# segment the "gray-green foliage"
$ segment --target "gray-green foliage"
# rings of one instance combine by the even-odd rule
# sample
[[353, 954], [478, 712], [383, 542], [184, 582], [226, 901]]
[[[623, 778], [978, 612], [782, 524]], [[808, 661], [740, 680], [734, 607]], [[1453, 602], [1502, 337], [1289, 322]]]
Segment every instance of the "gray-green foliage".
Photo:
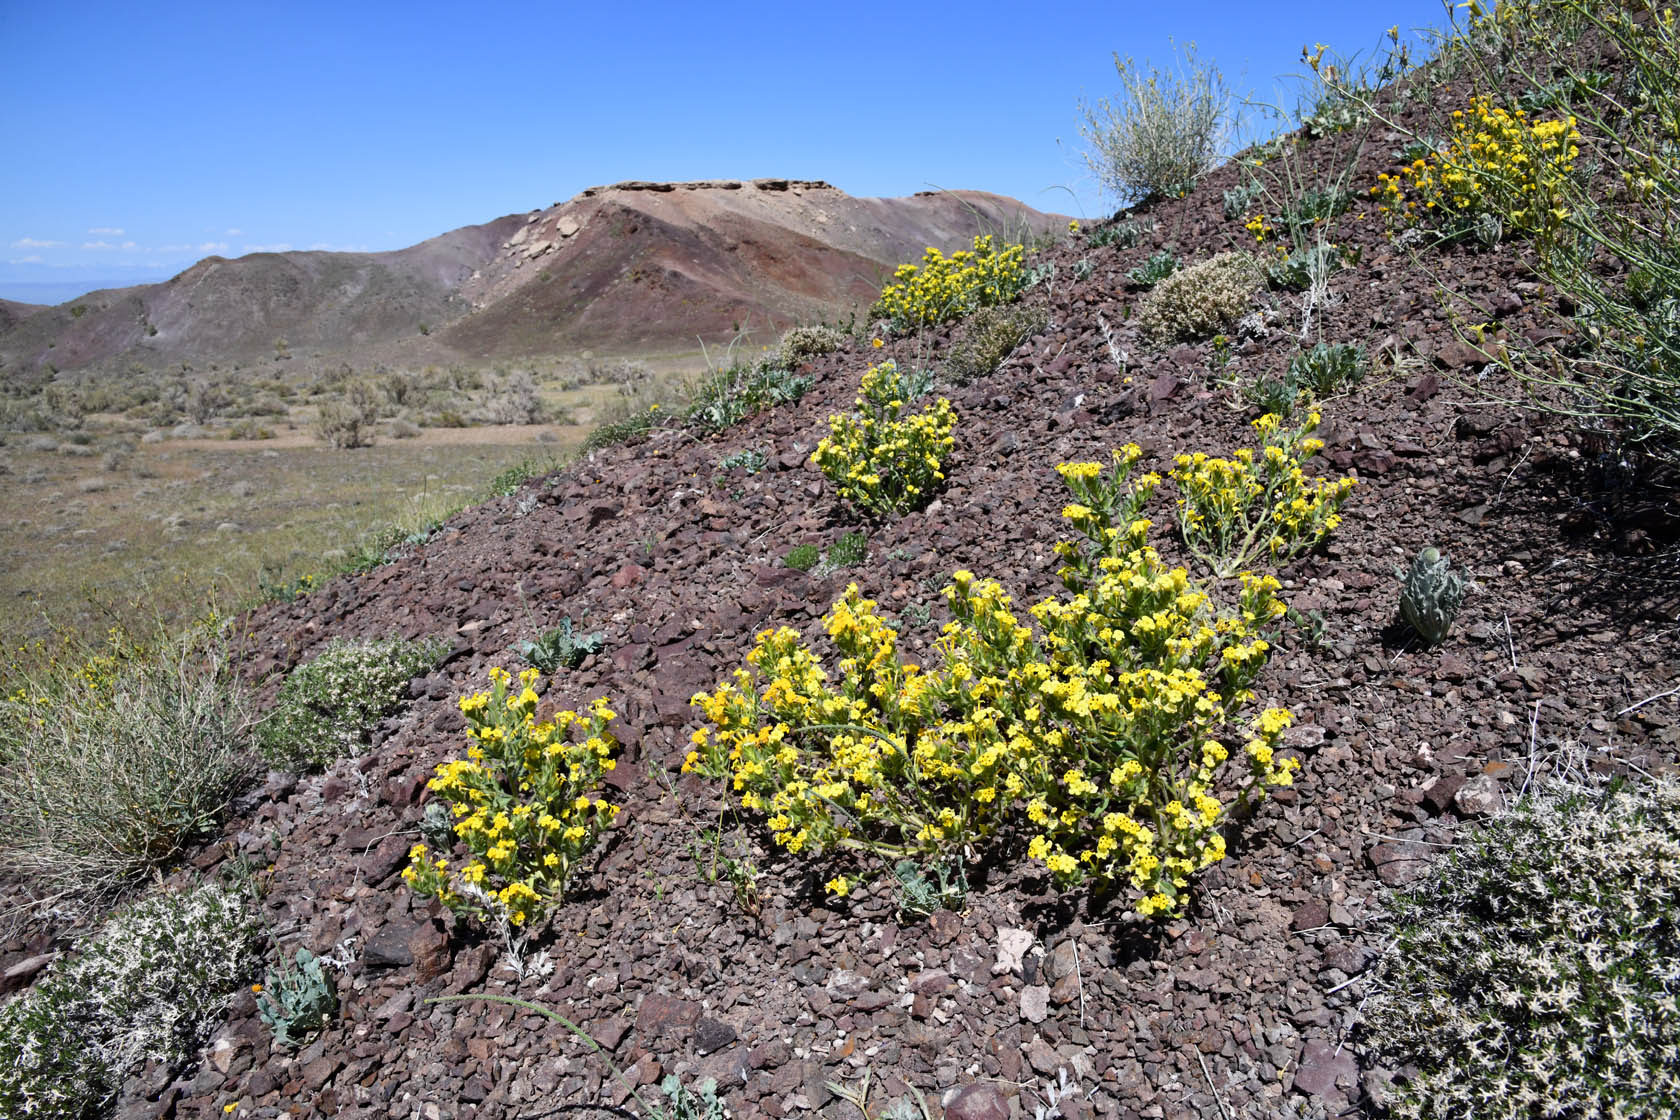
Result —
[[937, 861], [926, 867], [913, 860], [904, 860], [897, 863], [894, 874], [897, 884], [897, 903], [900, 916], [912, 919], [926, 918], [939, 908], [959, 910], [966, 899], [967, 889], [966, 877], [959, 863], [953, 869]]
[[742, 469], [749, 475], [757, 474], [767, 468], [769, 461], [764, 451], [752, 447], [721, 458], [717, 463], [719, 470]]
[[1366, 369], [1366, 356], [1363, 348], [1351, 343], [1327, 343], [1320, 341], [1310, 348], [1293, 356], [1288, 367], [1289, 379], [1294, 385], [1310, 389], [1316, 397], [1327, 397], [1363, 379]]
[[774, 363], [739, 364], [716, 371], [702, 378], [692, 389], [686, 415], [689, 422], [708, 431], [723, 430], [764, 409], [798, 400], [812, 385], [811, 379]]
[[1223, 214], [1229, 221], [1244, 217], [1264, 194], [1264, 189], [1261, 183], [1256, 180], [1250, 180], [1244, 184], [1223, 192], [1222, 199]]
[[1160, 343], [1207, 337], [1229, 327], [1247, 310], [1264, 279], [1260, 266], [1250, 253], [1227, 252], [1177, 271], [1163, 279], [1140, 300], [1136, 318], [1145, 335]]
[[258, 1002], [260, 1018], [271, 1028], [276, 1045], [289, 1049], [329, 1024], [338, 1006], [335, 980], [325, 969], [321, 960], [304, 948], [299, 948], [294, 959], [295, 963], [269, 972]]
[[1400, 613], [1402, 618], [1429, 647], [1439, 645], [1446, 637], [1461, 605], [1466, 592], [1465, 580], [1460, 573], [1452, 569], [1448, 558], [1433, 547], [1423, 548], [1406, 571], [1395, 570], [1400, 580]]
[[523, 640], [515, 644], [514, 651], [529, 664], [545, 673], [552, 673], [561, 668], [577, 668], [588, 655], [598, 652], [604, 647], [605, 635], [601, 630], [585, 634], [577, 632], [570, 617], [564, 617], [559, 626], [544, 633], [534, 640]]
[[1341, 254], [1337, 247], [1322, 243], [1316, 243], [1290, 252], [1286, 257], [1267, 263], [1265, 270], [1267, 282], [1272, 288], [1296, 291], [1303, 291], [1313, 286], [1316, 281], [1325, 280], [1341, 268], [1342, 263]]
[[0, 816], [0, 867], [25, 877], [36, 890], [91, 900], [117, 893], [174, 859], [218, 820], [238, 786], [250, 775], [248, 699], [226, 663], [226, 651], [215, 636], [200, 634], [169, 641], [122, 662], [107, 685], [73, 688], [52, 700], [12, 698], [0, 712]]
[[116, 915], [75, 954], [54, 965], [35, 985], [0, 1009], [0, 1114], [13, 1120], [80, 1120], [110, 1105], [127, 1071], [151, 1060], [176, 1068], [191, 1059], [220, 1020], [232, 993], [249, 981], [260, 939], [246, 894], [217, 884], [187, 892], [154, 896]]
[[370, 640], [334, 639], [314, 658], [292, 670], [280, 688], [274, 708], [258, 727], [258, 740], [264, 754], [274, 765], [294, 767], [324, 767], [342, 755], [359, 753], [377, 721], [403, 703], [409, 680], [433, 667], [448, 646], [442, 641]]
[[846, 336], [834, 328], [824, 325], [807, 325], [792, 328], [785, 332], [777, 347], [778, 364], [785, 369], [793, 369], [806, 360], [829, 353], [841, 347], [846, 342]]
[[828, 566], [832, 569], [838, 569], [857, 566], [867, 558], [867, 539], [864, 533], [857, 531], [852, 531], [842, 535], [828, 547], [826, 558]]
[[670, 1103], [658, 1112], [663, 1120], [722, 1120], [727, 1115], [724, 1103], [717, 1097], [717, 1081], [710, 1077], [699, 1079], [692, 1090], [683, 1086], [676, 1074], [668, 1074], [661, 1082], [660, 1089]]
[[1394, 1116], [1528, 1120], [1542, 1116], [1654, 1119], [1680, 1115], [1680, 1016], [1674, 1005], [1680, 977], [1680, 783], [1670, 780], [1603, 791], [1551, 790], [1466, 841], [1433, 876], [1394, 906], [1397, 943], [1367, 1015], [1367, 1034], [1379, 1062], [1394, 1068], [1415, 1064], [1417, 1077], [1400, 1088]]
[[1138, 65], [1115, 54], [1114, 61], [1121, 87], [1116, 97], [1081, 106], [1081, 134], [1087, 144], [1086, 165], [1105, 189], [1124, 204], [1185, 194], [1218, 158], [1228, 122], [1229, 92], [1217, 67], [1200, 63], [1191, 48], [1178, 68], [1167, 70]]
[[1169, 250], [1164, 249], [1154, 253], [1140, 265], [1129, 270], [1127, 274], [1132, 283], [1144, 288], [1152, 288], [1162, 280], [1171, 275], [1179, 266], [1179, 259]]
[[1155, 233], [1158, 223], [1151, 219], [1128, 218], [1103, 226], [1091, 228], [1083, 234], [1090, 247], [1112, 246], [1123, 249], [1136, 247]]

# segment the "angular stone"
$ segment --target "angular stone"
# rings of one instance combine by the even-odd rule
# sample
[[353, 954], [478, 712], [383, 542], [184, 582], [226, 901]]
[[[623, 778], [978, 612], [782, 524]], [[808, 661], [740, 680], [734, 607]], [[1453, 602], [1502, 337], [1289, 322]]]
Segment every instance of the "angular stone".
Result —
[[409, 943], [419, 927], [417, 923], [403, 920], [398, 920], [383, 925], [368, 938], [363, 950], [363, 962], [367, 967], [377, 969], [406, 967], [415, 963], [415, 954]]
[[958, 1088], [947, 1097], [944, 1106], [945, 1120], [1008, 1120], [1011, 1114], [1009, 1100], [994, 1083], [972, 1083]]
[[1027, 985], [1021, 990], [1020, 1001], [1020, 1012], [1023, 1019], [1034, 1024], [1042, 1023], [1048, 1015], [1050, 991], [1049, 987], [1042, 985]]

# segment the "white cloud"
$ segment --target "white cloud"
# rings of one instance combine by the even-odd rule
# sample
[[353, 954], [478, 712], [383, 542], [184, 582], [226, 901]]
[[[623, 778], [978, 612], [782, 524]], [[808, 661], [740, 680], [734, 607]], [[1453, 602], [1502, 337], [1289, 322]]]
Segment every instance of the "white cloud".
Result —
[[290, 243], [275, 243], [271, 244], [246, 244], [241, 246], [241, 252], [246, 254], [255, 253], [279, 253], [291, 251], [293, 247]]
[[95, 236], [113, 236], [120, 237], [124, 235], [125, 230], [119, 227], [102, 226], [89, 228], [86, 233]]
[[59, 248], [64, 246], [64, 242], [53, 240], [43, 240], [25, 237], [12, 242], [12, 247], [25, 249], [38, 248]]
[[206, 254], [217, 254], [226, 252], [229, 248], [229, 244], [224, 241], [207, 241], [196, 246], [196, 251]]
[[91, 242], [84, 242], [81, 249], [95, 251], [133, 251], [140, 248], [134, 241], [126, 241], [119, 244], [115, 244], [100, 240]]
[[19, 264], [37, 264], [44, 263], [43, 258], [38, 255], [30, 255], [23, 257], [10, 259], [8, 263], [16, 265]]
[[225, 230], [223, 236], [232, 237], [242, 236], [244, 232], [241, 228], [230, 228]]

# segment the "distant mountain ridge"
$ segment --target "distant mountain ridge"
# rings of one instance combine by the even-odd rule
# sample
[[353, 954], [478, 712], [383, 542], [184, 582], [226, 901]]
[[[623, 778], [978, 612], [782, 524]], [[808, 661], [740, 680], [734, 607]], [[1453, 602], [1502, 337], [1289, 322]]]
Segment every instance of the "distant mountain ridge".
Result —
[[154, 368], [185, 362], [252, 360], [278, 351], [357, 361], [475, 361], [593, 349], [605, 352], [658, 351], [726, 337], [743, 327], [774, 329], [867, 306], [895, 264], [918, 258], [929, 244], [951, 252], [982, 232], [1017, 238], [1041, 233], [1067, 220], [984, 191], [941, 191], [889, 199], [855, 198], [820, 180], [760, 179], [665, 183], [635, 181], [585, 190], [566, 203], [455, 230], [401, 250], [373, 253], [303, 251], [206, 258], [166, 282], [98, 291], [49, 309], [10, 303], [0, 307], [0, 378], [38, 382], [58, 370]]

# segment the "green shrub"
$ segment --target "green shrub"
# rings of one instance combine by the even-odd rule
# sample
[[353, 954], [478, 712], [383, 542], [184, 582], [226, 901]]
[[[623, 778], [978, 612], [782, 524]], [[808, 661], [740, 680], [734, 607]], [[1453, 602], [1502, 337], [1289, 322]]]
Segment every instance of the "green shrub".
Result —
[[1304, 291], [1338, 271], [1342, 265], [1342, 253], [1337, 247], [1320, 242], [1290, 251], [1287, 255], [1266, 264], [1265, 273], [1267, 284], [1274, 289]]
[[991, 235], [974, 237], [971, 250], [957, 251], [948, 259], [935, 248], [927, 248], [921, 265], [905, 264], [896, 268], [893, 281], [884, 287], [870, 313], [872, 317], [886, 318], [894, 332], [902, 333], [965, 316], [980, 308], [999, 305], [1013, 300], [1024, 288], [1023, 247], [1017, 243], [995, 249]]
[[1264, 275], [1253, 255], [1229, 251], [1171, 274], [1149, 291], [1140, 302], [1136, 318], [1145, 335], [1162, 343], [1206, 337], [1230, 327], [1249, 308], [1251, 299], [1264, 283]]
[[830, 545], [826, 554], [826, 560], [829, 567], [836, 570], [859, 565], [867, 558], [867, 537], [863, 532], [852, 531], [844, 534]]
[[1081, 104], [1081, 134], [1087, 144], [1086, 164], [1105, 190], [1125, 205], [1187, 193], [1199, 178], [1217, 162], [1228, 122], [1229, 93], [1217, 68], [1199, 63], [1191, 48], [1177, 72], [1138, 66], [1116, 54], [1113, 58], [1122, 89], [1113, 100], [1100, 99], [1094, 107]]
[[333, 639], [316, 657], [292, 670], [281, 686], [274, 707], [258, 727], [258, 742], [266, 758], [276, 766], [311, 768], [325, 767], [342, 755], [359, 753], [376, 723], [403, 703], [409, 681], [432, 668], [448, 646], [440, 640], [425, 641]]
[[831, 435], [820, 441], [812, 459], [835, 486], [841, 496], [869, 514], [889, 517], [925, 506], [944, 477], [941, 467], [953, 444], [954, 415], [949, 401], [941, 397], [930, 410], [901, 419], [908, 400], [913, 399], [915, 375], [901, 374], [892, 360], [864, 372], [854, 412], [830, 416]]
[[1318, 398], [1328, 397], [1363, 379], [1367, 366], [1365, 350], [1356, 344], [1346, 343], [1329, 344], [1322, 341], [1292, 357], [1288, 367], [1288, 379], [1297, 386], [1307, 388]]
[[615, 716], [604, 697], [593, 702], [586, 712], [560, 711], [545, 721], [537, 721], [536, 669], [521, 671], [518, 694], [511, 693], [512, 678], [503, 669], [491, 668], [492, 690], [464, 697], [459, 705], [469, 722], [468, 735], [474, 742], [466, 758], [440, 764], [427, 789], [447, 803], [454, 818], [453, 840], [468, 853], [464, 862], [455, 859], [453, 850], [434, 852], [423, 842], [414, 846], [403, 879], [422, 897], [434, 897], [453, 910], [510, 929], [524, 928], [563, 899], [572, 875], [620, 810], [599, 797], [602, 775], [616, 767], [612, 756], [617, 744], [607, 727]]
[[343, 449], [370, 446], [373, 441], [373, 428], [379, 419], [383, 394], [368, 380], [355, 380], [346, 386], [343, 398], [325, 401], [318, 408], [315, 431], [319, 438], [333, 447]]
[[1042, 330], [1047, 322], [1046, 312], [1037, 305], [1016, 304], [1003, 307], [983, 308], [971, 315], [963, 325], [963, 336], [952, 347], [946, 359], [945, 370], [951, 381], [960, 385], [992, 374], [1009, 354], [1028, 338]]
[[1282, 378], [1262, 377], [1240, 383], [1239, 392], [1246, 402], [1259, 408], [1263, 414], [1278, 416], [1283, 422], [1292, 419], [1303, 398], [1309, 394], [1297, 381], [1292, 371], [1286, 371]]
[[250, 979], [260, 938], [246, 895], [209, 884], [187, 893], [156, 895], [116, 915], [73, 956], [59, 960], [33, 986], [0, 1008], [0, 1113], [17, 1120], [83, 1120], [104, 1110], [113, 1102], [124, 1076], [149, 1060], [177, 1067], [191, 1060], [223, 1017], [230, 995]]
[[1400, 1087], [1391, 1112], [1400, 1117], [1470, 1116], [1522, 1120], [1540, 1116], [1665, 1118], [1680, 1114], [1680, 1019], [1673, 1004], [1680, 940], [1680, 784], [1671, 779], [1596, 791], [1552, 787], [1466, 840], [1429, 879], [1394, 901], [1392, 923], [1397, 940], [1366, 1018], [1365, 1030], [1378, 1062], [1416, 1067], [1416, 1077]]
[[1177, 257], [1169, 250], [1160, 250], [1153, 254], [1142, 264], [1128, 271], [1128, 277], [1132, 283], [1146, 289], [1155, 287], [1158, 283], [1174, 273], [1178, 268], [1180, 263]]
[[201, 631], [177, 640], [161, 639], [148, 649], [131, 648], [122, 658], [84, 664], [50, 679], [29, 680], [5, 702], [0, 735], [0, 866], [25, 876], [37, 890], [93, 900], [116, 893], [173, 861], [216, 823], [239, 785], [250, 776], [248, 700], [228, 664], [226, 650], [217, 637]]
[[719, 470], [743, 469], [748, 475], [754, 475], [767, 469], [770, 460], [764, 451], [754, 448], [740, 451], [720, 459], [717, 465]]
[[759, 364], [738, 365], [719, 370], [702, 379], [690, 392], [685, 417], [690, 423], [709, 431], [721, 431], [764, 409], [797, 401], [810, 388], [811, 380], [780, 366]]
[[803, 572], [810, 572], [817, 567], [823, 557], [820, 550], [815, 544], [804, 544], [792, 548], [786, 555], [784, 559], [784, 565], [789, 568]]
[[1226, 219], [1233, 220], [1244, 217], [1264, 193], [1263, 185], [1254, 179], [1235, 188], [1223, 192], [1222, 201], [1223, 213]]

